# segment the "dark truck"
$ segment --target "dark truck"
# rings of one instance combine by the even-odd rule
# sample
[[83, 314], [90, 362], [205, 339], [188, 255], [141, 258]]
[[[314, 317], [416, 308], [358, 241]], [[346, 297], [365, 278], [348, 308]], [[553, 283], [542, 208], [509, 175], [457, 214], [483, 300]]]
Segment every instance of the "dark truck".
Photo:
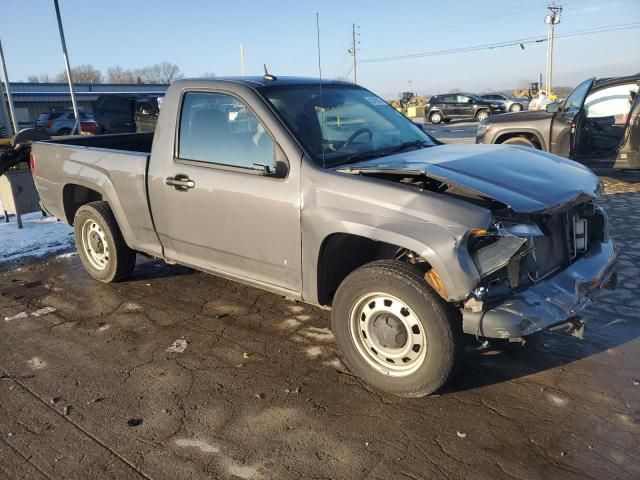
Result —
[[584, 325], [579, 315], [603, 287], [614, 287], [616, 255], [605, 212], [597, 203], [601, 182], [588, 168], [553, 155], [521, 147], [440, 144], [372, 92], [351, 83], [297, 78], [276, 78], [271, 76], [179, 81], [171, 85], [165, 97], [155, 133], [109, 135], [35, 142], [31, 152], [32, 171], [45, 209], [74, 228], [80, 259], [91, 276], [102, 282], [124, 281], [134, 268], [137, 252], [249, 284], [288, 297], [332, 309], [332, 328], [346, 365], [373, 386], [398, 395], [419, 396], [435, 391], [449, 379], [460, 356], [464, 333], [480, 339], [520, 340], [537, 331], [553, 327], [582, 332]]
[[528, 111], [492, 117], [480, 122], [475, 143], [522, 145], [550, 152], [582, 162], [596, 161], [609, 163], [617, 169], [640, 169], [640, 100], [637, 95], [640, 79], [639, 75], [598, 80], [590, 79], [583, 82], [562, 102], [548, 104], [545, 111]]
[[160, 108], [160, 102], [161, 96], [144, 94], [133, 94], [129, 95], [117, 94], [105, 94], [99, 96], [93, 103], [92, 107], [94, 116], [97, 123], [97, 133], [102, 134], [154, 132]]

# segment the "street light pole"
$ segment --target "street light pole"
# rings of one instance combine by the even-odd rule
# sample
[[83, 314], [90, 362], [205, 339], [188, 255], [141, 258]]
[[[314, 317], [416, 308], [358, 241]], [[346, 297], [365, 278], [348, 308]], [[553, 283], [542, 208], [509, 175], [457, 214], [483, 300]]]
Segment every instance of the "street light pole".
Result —
[[63, 52], [65, 66], [74, 114], [75, 120], [74, 128], [72, 134], [77, 130], [80, 134], [81, 133], [78, 107], [75, 94], [73, 87], [72, 73], [70, 67], [66, 44], [59, 7], [58, 0], [54, 0], [54, 4], [56, 13], [59, 31]]
[[562, 7], [557, 7], [552, 5], [547, 8], [549, 12], [545, 17], [545, 22], [548, 26], [547, 39], [547, 55], [546, 82], [545, 87], [547, 94], [551, 94], [552, 90], [553, 57], [554, 30], [556, 25], [560, 23], [560, 15], [562, 11]]
[[243, 43], [241, 41], [240, 46], [240, 56], [241, 68], [241, 72], [242, 76], [245, 76], [245, 48]]
[[354, 79], [353, 82], [357, 84], [357, 50], [356, 29], [356, 25], [355, 22], [352, 26], [352, 46], [348, 49], [348, 53], [353, 56], [353, 75]]
[[[11, 135], [18, 133], [18, 128], [16, 120], [15, 112], [9, 81], [1, 40], [0, 42], [0, 65], [1, 63], [3, 77], [2, 78], [6, 92], [9, 108], [9, 114], [10, 128], [9, 128]], [[6, 119], [6, 106], [3, 93], [2, 95], [2, 88], [0, 88], [0, 100], [2, 104], [2, 109], [3, 115]]]

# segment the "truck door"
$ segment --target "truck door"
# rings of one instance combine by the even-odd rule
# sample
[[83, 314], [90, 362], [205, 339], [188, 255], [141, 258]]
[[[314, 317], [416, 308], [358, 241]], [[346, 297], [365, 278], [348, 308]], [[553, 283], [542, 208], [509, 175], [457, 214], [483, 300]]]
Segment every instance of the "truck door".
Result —
[[574, 90], [560, 106], [552, 118], [550, 136], [550, 151], [559, 155], [571, 158], [574, 151], [574, 147], [576, 131], [579, 127], [578, 122], [584, 102], [595, 80], [592, 78], [578, 85]]
[[636, 169], [640, 169], [640, 96], [637, 90], [631, 107], [629, 113], [622, 143], [617, 153], [616, 161], [614, 166], [617, 168]]
[[206, 91], [185, 91], [180, 104], [175, 149], [156, 155], [156, 140], [149, 173], [150, 201], [155, 224], [166, 258], [184, 264], [230, 277], [297, 293], [301, 291], [301, 245], [300, 220], [299, 164], [292, 164], [285, 175], [266, 174], [288, 161], [270, 133], [244, 101], [229, 93]]

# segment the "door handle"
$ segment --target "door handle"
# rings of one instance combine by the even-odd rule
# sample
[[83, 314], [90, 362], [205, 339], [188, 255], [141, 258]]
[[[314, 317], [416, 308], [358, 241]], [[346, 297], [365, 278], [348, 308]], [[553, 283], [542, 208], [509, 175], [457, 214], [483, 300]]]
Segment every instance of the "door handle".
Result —
[[192, 179], [191, 181], [188, 176], [183, 174], [179, 174], [174, 177], [167, 177], [165, 181], [166, 185], [173, 186], [176, 190], [185, 191], [195, 187], [195, 183]]

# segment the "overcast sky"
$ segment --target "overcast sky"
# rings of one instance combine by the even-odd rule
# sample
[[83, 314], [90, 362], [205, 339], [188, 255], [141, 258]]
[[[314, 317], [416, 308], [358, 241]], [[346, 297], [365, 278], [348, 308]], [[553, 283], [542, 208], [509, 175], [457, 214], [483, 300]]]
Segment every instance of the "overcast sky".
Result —
[[[359, 24], [359, 58], [365, 59], [467, 47], [532, 37], [545, 37], [544, 18], [548, 1], [532, 0], [380, 1], [376, 2], [355, 0], [292, 1], [114, 0], [103, 2], [80, 0], [60, 0], [71, 64], [91, 64], [105, 73], [109, 66], [135, 68], [163, 61], [175, 62], [187, 78], [214, 71], [218, 76], [240, 74], [239, 43], [245, 43], [247, 74], [261, 74], [265, 62], [273, 74], [317, 76], [316, 11], [320, 14], [322, 64], [324, 77], [351, 76], [351, 58], [347, 52], [351, 41], [351, 23]], [[533, 81], [545, 67], [546, 43], [538, 43], [479, 51], [358, 65], [358, 82], [389, 99], [410, 88], [419, 93], [437, 93], [453, 89], [480, 91], [517, 87], [524, 80]], [[61, 72], [63, 64], [52, 0], [3, 0], [0, 4], [0, 33], [11, 81], [25, 80], [29, 74]], [[640, 28], [556, 40], [555, 85], [572, 85], [591, 75], [606, 76], [640, 73]], [[564, 10], [558, 34], [640, 22], [640, 0], [567, 0], [557, 2]]]

